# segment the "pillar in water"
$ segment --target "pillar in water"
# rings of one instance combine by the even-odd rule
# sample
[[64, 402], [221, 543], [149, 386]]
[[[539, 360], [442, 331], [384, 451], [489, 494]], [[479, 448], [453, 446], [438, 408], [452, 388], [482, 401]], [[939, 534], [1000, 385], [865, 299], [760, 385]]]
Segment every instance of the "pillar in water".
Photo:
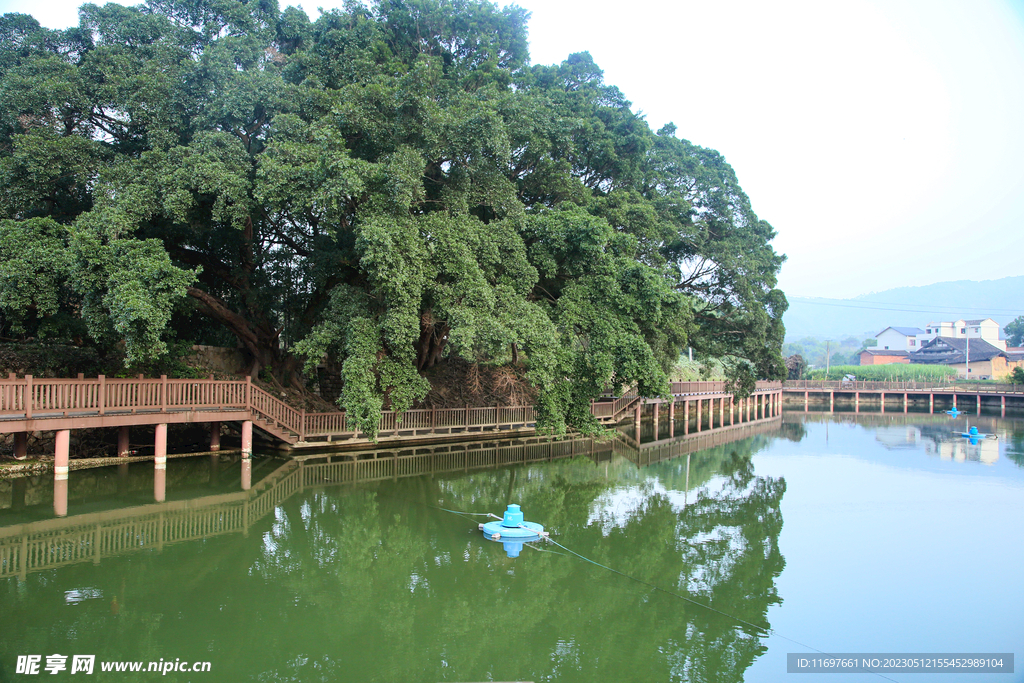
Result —
[[166, 495], [166, 465], [162, 466], [154, 466], [154, 500], [157, 502], [164, 502]]
[[117, 454], [118, 457], [128, 457], [130, 453], [130, 435], [129, 426], [121, 426], [118, 431]]
[[252, 454], [252, 433], [253, 425], [252, 421], [243, 421], [242, 424], [242, 446], [241, 444], [243, 458], [251, 458]]
[[220, 430], [220, 422], [212, 422], [210, 425], [210, 442], [209, 451], [214, 452], [220, 450], [220, 439], [221, 435]]
[[155, 427], [154, 450], [154, 459], [155, 467], [159, 469], [166, 469], [166, 460], [167, 424], [157, 424]]

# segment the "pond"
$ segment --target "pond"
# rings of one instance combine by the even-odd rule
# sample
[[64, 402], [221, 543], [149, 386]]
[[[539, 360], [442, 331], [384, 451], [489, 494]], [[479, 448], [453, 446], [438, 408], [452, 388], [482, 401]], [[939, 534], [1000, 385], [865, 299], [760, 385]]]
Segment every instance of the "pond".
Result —
[[[395, 459], [295, 463], [260, 456], [252, 463], [252, 489], [241, 491], [242, 463], [230, 456], [169, 461], [164, 502], [155, 504], [151, 463], [72, 472], [66, 518], [53, 518], [52, 484], [43, 479], [0, 483], [0, 561], [17, 573], [0, 579], [0, 681], [32, 680], [16, 673], [18, 656], [41, 655], [40, 674], [53, 654], [68, 656], [66, 668], [51, 680], [69, 680], [73, 655], [95, 655], [95, 680], [258, 681], [788, 681], [786, 653], [1024, 653], [1024, 420], [972, 416], [970, 424], [999, 438], [972, 444], [952, 433], [965, 425], [946, 416], [786, 413], [781, 420], [716, 435], [691, 435], [639, 447], [629, 429], [613, 442], [572, 441], [436, 446]], [[513, 557], [477, 530], [486, 513], [501, 513], [510, 501], [521, 505], [527, 520], [543, 523], [558, 544], [532, 544]], [[891, 674], [890, 680], [978, 680], [967, 674]], [[210, 671], [145, 672], [150, 661], [180, 669], [182, 663], [209, 662]], [[870, 674], [817, 674], [806, 680], [885, 680]], [[144, 673], [102, 672], [100, 664], [141, 662]], [[33, 565], [17, 572], [16, 553], [34, 544]], [[986, 675], [985, 681], [1022, 681], [1019, 673]]]

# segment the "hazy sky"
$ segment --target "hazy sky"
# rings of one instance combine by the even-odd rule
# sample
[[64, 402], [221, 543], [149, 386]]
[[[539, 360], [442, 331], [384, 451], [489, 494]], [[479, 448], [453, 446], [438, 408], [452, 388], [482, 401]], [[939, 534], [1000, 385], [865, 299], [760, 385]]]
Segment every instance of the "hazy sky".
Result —
[[[607, 82], [618, 86], [656, 129], [669, 120], [677, 124], [679, 136], [720, 151], [733, 166], [757, 213], [776, 228], [775, 249], [788, 255], [780, 284], [789, 295], [845, 297], [888, 288], [956, 279], [991, 279], [1024, 273], [1024, 0], [893, 0], [832, 2], [789, 0], [690, 0], [633, 2], [524, 0], [518, 3], [531, 11], [531, 51], [533, 63], [556, 63], [575, 51], [589, 50], [605, 73]], [[77, 23], [77, 0], [0, 0], [0, 12], [26, 11], [51, 28]], [[316, 17], [315, 7], [341, 6], [340, 0], [296, 2]]]

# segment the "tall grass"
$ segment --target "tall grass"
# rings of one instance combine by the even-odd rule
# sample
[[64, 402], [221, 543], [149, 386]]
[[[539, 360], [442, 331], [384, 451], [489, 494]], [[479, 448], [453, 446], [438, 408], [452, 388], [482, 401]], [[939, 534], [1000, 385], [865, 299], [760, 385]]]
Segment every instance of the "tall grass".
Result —
[[896, 364], [884, 365], [853, 366], [849, 365], [831, 366], [827, 377], [824, 369], [816, 369], [808, 372], [808, 379], [817, 380], [841, 380], [847, 375], [853, 375], [857, 381], [943, 381], [955, 379], [956, 371], [953, 367], [937, 365]]

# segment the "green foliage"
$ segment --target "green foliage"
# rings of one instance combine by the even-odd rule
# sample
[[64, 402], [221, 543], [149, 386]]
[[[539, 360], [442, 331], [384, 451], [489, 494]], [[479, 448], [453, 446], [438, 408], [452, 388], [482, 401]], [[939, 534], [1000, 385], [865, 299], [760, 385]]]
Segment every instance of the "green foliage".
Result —
[[1024, 368], [1017, 366], [1013, 370], [1009, 377], [1010, 382], [1014, 384], [1024, 384]]
[[1015, 347], [1024, 346], [1024, 316], [1019, 316], [1004, 327], [1007, 338], [1007, 345]]
[[[655, 134], [585, 52], [554, 66], [529, 65], [525, 10], [473, 0], [350, 3], [311, 22], [296, 8], [215, 0], [155, 0], [142, 7], [83, 5], [79, 28], [52, 32], [25, 15], [3, 15], [0, 28], [0, 249], [13, 260], [0, 274], [0, 310], [12, 327], [61, 313], [77, 317], [100, 346], [124, 341], [129, 365], [148, 363], [166, 353], [176, 337], [194, 339], [194, 329], [174, 321], [205, 315], [222, 335], [233, 335], [250, 356], [253, 376], [268, 367], [274, 381], [299, 383], [291, 353], [305, 357], [308, 372], [326, 356], [345, 379], [341, 402], [364, 431], [373, 435], [381, 407], [407, 410], [429, 392], [423, 372], [451, 357], [493, 365], [520, 364], [539, 393], [540, 424], [551, 431], [596, 429], [587, 404], [608, 385], [636, 384], [650, 397], [667, 391], [667, 374], [686, 347], [723, 361], [725, 374], [744, 387], [755, 377], [782, 378], [786, 372], [780, 351], [786, 301], [775, 280], [783, 258], [772, 250], [772, 227], [757, 217], [723, 156], [678, 138], [671, 124]], [[40, 257], [18, 254], [27, 241]]]
[[787, 379], [794, 380], [802, 379], [806, 369], [807, 364], [803, 357], [798, 354], [795, 354], [786, 358], [787, 375]]
[[805, 337], [798, 340], [785, 343], [782, 347], [782, 353], [787, 357], [794, 355], [799, 355], [804, 359], [809, 367], [822, 369], [829, 365], [859, 365], [859, 357], [862, 350], [868, 347], [869, 340], [861, 342], [853, 337], [848, 337], [841, 340], [832, 340], [828, 341], [814, 337]]
[[817, 380], [825, 379], [832, 380], [841, 380], [848, 374], [853, 375], [858, 381], [939, 381], [943, 382], [951, 380], [956, 376], [956, 368], [940, 365], [894, 364], [882, 365], [856, 366], [844, 365], [831, 367], [827, 377], [823, 368], [812, 370], [808, 373], [808, 379]]
[[682, 357], [673, 367], [669, 374], [671, 381], [691, 381], [724, 380], [726, 377], [725, 364], [718, 359], [690, 360], [686, 357]]

